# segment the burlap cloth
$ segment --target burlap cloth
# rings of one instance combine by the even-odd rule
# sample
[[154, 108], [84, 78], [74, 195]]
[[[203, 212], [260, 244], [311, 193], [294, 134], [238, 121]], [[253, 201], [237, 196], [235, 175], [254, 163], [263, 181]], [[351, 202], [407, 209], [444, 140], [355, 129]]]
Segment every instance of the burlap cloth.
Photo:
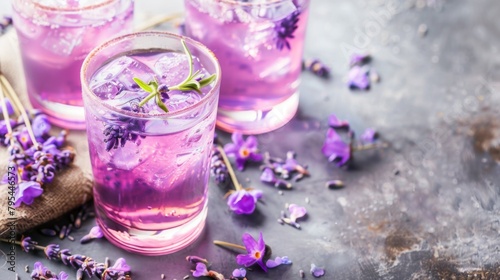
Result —
[[[71, 166], [57, 173], [53, 182], [44, 186], [44, 193], [30, 206], [24, 204], [16, 209], [15, 214], [16, 233], [21, 234], [26, 231], [61, 216], [91, 199], [92, 191], [92, 177], [86, 135], [84, 131], [76, 131], [70, 130], [68, 135], [67, 144], [75, 149], [76, 157]], [[25, 106], [31, 108], [27, 95], [19, 48], [15, 32], [12, 28], [5, 34], [0, 36], [0, 72], [4, 74], [13, 87]], [[8, 212], [8, 188], [0, 189], [0, 237], [11, 233], [9, 226], [11, 216]], [[6, 148], [0, 146], [0, 177], [7, 172], [8, 153]], [[56, 135], [60, 129], [54, 127], [51, 135]]]

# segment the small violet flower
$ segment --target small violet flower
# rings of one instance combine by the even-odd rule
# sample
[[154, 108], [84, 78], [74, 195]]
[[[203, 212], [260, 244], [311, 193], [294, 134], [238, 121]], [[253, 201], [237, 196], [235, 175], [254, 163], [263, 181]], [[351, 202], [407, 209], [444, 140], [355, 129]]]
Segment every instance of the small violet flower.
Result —
[[292, 261], [286, 256], [282, 257], [277, 257], [273, 260], [269, 259], [266, 263], [266, 266], [270, 268], [274, 268], [283, 264], [292, 264]]
[[12, 133], [16, 135], [16, 138], [18, 142], [22, 147], [22, 148], [26, 150], [27, 149], [32, 145], [33, 145], [32, 141], [26, 128], [23, 128], [21, 132], [16, 133]]
[[257, 242], [250, 234], [246, 233], [242, 236], [242, 240], [245, 247], [247, 251], [247, 254], [241, 254], [237, 255], [236, 260], [238, 264], [247, 267], [254, 265], [256, 263], [267, 273], [267, 268], [263, 261], [264, 254], [265, 256], [266, 245], [263, 239], [262, 231], [259, 235], [259, 239]]
[[81, 238], [80, 243], [83, 244], [87, 243], [94, 239], [102, 238], [104, 235], [101, 229], [98, 225], [95, 225], [90, 231], [90, 232]]
[[342, 120], [339, 119], [336, 115], [332, 114], [331, 114], [328, 119], [328, 125], [332, 128], [345, 128], [349, 129], [349, 125], [348, 121]]
[[289, 40], [294, 38], [294, 31], [298, 28], [298, 24], [300, 12], [297, 10], [285, 18], [279, 23], [275, 25], [276, 37], [276, 47], [280, 50], [286, 48], [290, 50], [291, 46]]
[[195, 277], [209, 276], [208, 275], [208, 271], [207, 267], [204, 263], [200, 262], [199, 261], [196, 265], [196, 270], [192, 271], [192, 275]]
[[224, 149], [228, 156], [234, 156], [236, 159], [236, 163], [238, 170], [242, 171], [245, 167], [245, 163], [249, 160], [256, 162], [262, 161], [263, 157], [262, 155], [258, 153], [258, 142], [256, 136], [250, 136], [244, 141], [243, 136], [240, 132], [236, 132], [232, 134], [232, 142], [234, 143], [229, 143], [224, 146]]
[[[277, 178], [274, 173], [273, 169], [269, 168], [270, 167], [265, 167], [262, 172], [260, 179], [263, 182], [267, 183], [272, 184], [277, 188], [291, 189], [292, 188], [292, 184], [284, 180]], [[286, 169], [281, 169], [284, 170]]]
[[47, 135], [51, 128], [51, 126], [48, 120], [46, 115], [42, 114], [38, 114], [34, 119], [33, 118], [32, 125], [33, 132], [36, 138], [41, 137]]
[[340, 167], [346, 164], [349, 160], [351, 156], [351, 147], [343, 141], [334, 129], [329, 128], [327, 132], [326, 138], [322, 148], [322, 153], [327, 157], [329, 161], [336, 161], [338, 166]]
[[303, 61], [303, 69], [307, 70], [311, 72], [315, 75], [319, 77], [326, 78], [330, 75], [330, 70], [328, 66], [327, 66], [319, 60], [317, 59], [308, 59]]
[[348, 74], [348, 86], [352, 89], [369, 89], [370, 85], [369, 70], [367, 67], [364, 67], [356, 65], [351, 68]]
[[228, 207], [229, 206], [230, 210], [238, 214], [252, 214], [256, 208], [256, 204], [257, 200], [261, 198], [263, 194], [261, 190], [248, 190], [242, 189], [244, 190], [233, 191], [229, 196], [227, 202]]
[[23, 237], [21, 241], [21, 247], [23, 250], [24, 251], [28, 253], [29, 252], [35, 250], [35, 245], [39, 244], [35, 241], [31, 240], [31, 237], [27, 236], [28, 237]]
[[[12, 105], [9, 99], [8, 98], [4, 98], [5, 103], [8, 115], [12, 115], [14, 112], [13, 106]], [[4, 106], [0, 105], [0, 115], [3, 116], [3, 107]]]
[[50, 244], [45, 247], [44, 252], [46, 256], [49, 260], [56, 260], [58, 259], [58, 255], [60, 251], [60, 249], [59, 245], [55, 244]]
[[361, 66], [365, 64], [370, 61], [371, 58], [370, 55], [366, 54], [357, 54], [355, 53], [351, 55], [350, 62], [350, 66], [357, 66], [355, 65]]
[[130, 274], [131, 270], [130, 266], [127, 264], [125, 259], [124, 258], [121, 258], [117, 259], [114, 265], [106, 269], [106, 278], [102, 278], [103, 280], [128, 279], [130, 279], [125, 276]]
[[316, 278], [322, 277], [325, 273], [325, 270], [323, 268], [319, 267], [314, 264], [311, 264], [311, 268], [310, 271], [312, 275]]
[[35, 262], [33, 271], [32, 271], [31, 275], [31, 279], [38, 280], [68, 280], [69, 278], [68, 274], [67, 273], [63, 271], [56, 275], [49, 270], [45, 267], [43, 265], [41, 262]]
[[15, 194], [15, 198], [14, 207], [18, 207], [23, 203], [28, 204], [26, 205], [31, 205], [36, 197], [40, 196], [43, 192], [43, 190], [39, 182], [27, 181], [23, 182], [21, 182], [16, 189]]
[[238, 268], [233, 270], [232, 275], [234, 277], [241, 278], [246, 277], [246, 274], [247, 272], [245, 268]]
[[375, 141], [377, 137], [378, 136], [376, 131], [374, 129], [370, 128], [367, 128], [360, 137], [362, 142], [367, 143], [371, 143], [375, 142]]
[[290, 218], [294, 223], [298, 219], [305, 216], [307, 213], [307, 211], [305, 207], [299, 206], [295, 204], [290, 204], [288, 207], [288, 209], [290, 213]]

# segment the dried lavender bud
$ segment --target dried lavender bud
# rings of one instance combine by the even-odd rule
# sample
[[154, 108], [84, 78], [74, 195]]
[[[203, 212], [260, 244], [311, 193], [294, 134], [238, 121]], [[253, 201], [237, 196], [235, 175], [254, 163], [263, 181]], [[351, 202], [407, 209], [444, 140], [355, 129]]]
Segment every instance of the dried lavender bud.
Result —
[[64, 239], [66, 235], [66, 231], [67, 227], [65, 226], [63, 226], [60, 231], [59, 233], [59, 237], [60, 239]]
[[328, 78], [330, 74], [330, 70], [327, 66], [317, 59], [307, 59], [303, 61], [303, 69], [311, 72], [315, 75], [319, 77], [326, 78]]
[[40, 233], [46, 236], [48, 236], [53, 237], [57, 235], [57, 232], [56, 231], [52, 229], [45, 228], [40, 230]]
[[67, 237], [70, 241], [74, 241], [75, 239], [73, 236], [69, 235]]
[[303, 270], [301, 270], [303, 269], [299, 270], [299, 274], [301, 278], [304, 278], [305, 276], [305, 274]]
[[81, 217], [82, 216], [78, 215], [75, 220], [74, 225], [75, 228], [78, 229], [81, 227], [81, 221], [82, 223], [81, 218]]
[[182, 278], [185, 280], [191, 278], [189, 277], [191, 276], [187, 275]]
[[67, 226], [66, 232], [65, 230], [65, 235], [67, 236], [71, 233], [73, 226], [74, 225], [70, 224]]
[[193, 264], [196, 264], [200, 262], [206, 264], [204, 265], [209, 265], [208, 260], [205, 259], [198, 256], [188, 256], [187, 255], [186, 260], [189, 262]]
[[286, 181], [279, 179], [278, 178], [274, 184], [274, 187], [279, 188], [286, 189], [290, 189], [292, 188], [292, 184]]
[[340, 180], [331, 180], [326, 182], [325, 186], [330, 189], [339, 189], [344, 187], [344, 183]]
[[229, 179], [229, 174], [227, 166], [226, 166], [220, 153], [218, 150], [214, 149], [214, 151], [211, 160], [211, 174], [214, 178], [217, 184], [220, 185], [225, 185], [229, 182], [228, 177]]

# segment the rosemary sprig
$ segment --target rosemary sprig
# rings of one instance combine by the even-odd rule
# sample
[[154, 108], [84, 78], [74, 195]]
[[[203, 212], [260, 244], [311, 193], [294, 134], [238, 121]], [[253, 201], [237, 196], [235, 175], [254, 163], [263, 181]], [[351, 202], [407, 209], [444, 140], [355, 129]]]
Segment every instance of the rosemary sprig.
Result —
[[200, 89], [208, 85], [216, 79], [216, 74], [213, 74], [206, 78], [204, 78], [204, 74], [200, 74], [200, 69], [193, 73], [193, 59], [192, 55], [187, 46], [184, 40], [180, 40], [184, 50], [184, 51], [187, 56], [189, 65], [189, 72], [187, 77], [180, 83], [174, 86], [160, 85], [156, 79], [147, 83], [138, 78], [133, 78], [133, 79], [139, 87], [150, 94], [143, 99], [139, 104], [139, 107], [141, 107], [153, 98], [155, 98], [155, 103], [164, 111], [168, 113], [169, 111], [163, 101], [161, 97], [162, 93], [165, 94], [169, 91], [173, 90], [186, 91], [195, 91], [201, 95], [201, 91]]

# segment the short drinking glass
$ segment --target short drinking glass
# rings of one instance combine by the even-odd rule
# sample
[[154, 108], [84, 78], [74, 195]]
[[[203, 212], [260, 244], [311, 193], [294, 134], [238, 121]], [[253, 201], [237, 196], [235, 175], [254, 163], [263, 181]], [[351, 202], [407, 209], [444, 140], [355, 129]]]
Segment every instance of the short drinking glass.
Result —
[[217, 125], [222, 129], [229, 131], [238, 131], [249, 134], [264, 133], [280, 127], [288, 122], [294, 115], [298, 107], [298, 89], [309, 4], [310, 0], [186, 0], [186, 31], [187, 35], [203, 43], [215, 53], [220, 63], [224, 75], [222, 79]]
[[[122, 36], [105, 43], [91, 52], [84, 62], [81, 74], [89, 148], [94, 180], [94, 198], [98, 223], [109, 241], [126, 250], [147, 255], [160, 255], [174, 252], [188, 246], [197, 238], [204, 228], [207, 210], [210, 157], [213, 145], [216, 114], [220, 83], [220, 67], [212, 52], [194, 40], [163, 32], [143, 32]], [[186, 80], [190, 73], [195, 73], [196, 81], [205, 86], [198, 92], [194, 90], [179, 91], [175, 86]], [[192, 55], [191, 69], [189, 57], [181, 42], [183, 41]], [[119, 89], [111, 92], [107, 89], [117, 84], [123, 85]], [[153, 96], [143, 88], [156, 89]], [[205, 82], [213, 74], [215, 79]], [[138, 79], [144, 83], [140, 88]]]
[[80, 79], [80, 69], [84, 58], [94, 47], [114, 36], [131, 32], [134, 6], [133, 0], [69, 0], [65, 1], [47, 0], [13, 0], [13, 22], [18, 35], [30, 103], [35, 107], [45, 112], [53, 123], [66, 128], [83, 129], [85, 124]]

